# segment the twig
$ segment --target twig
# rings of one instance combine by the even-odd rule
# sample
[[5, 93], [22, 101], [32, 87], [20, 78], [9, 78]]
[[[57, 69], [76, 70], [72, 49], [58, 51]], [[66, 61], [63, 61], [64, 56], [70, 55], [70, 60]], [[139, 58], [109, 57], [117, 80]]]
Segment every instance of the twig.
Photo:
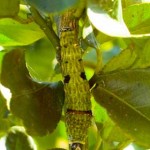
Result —
[[60, 48], [59, 39], [55, 32], [54, 31], [52, 27], [52, 22], [50, 27], [50, 25], [47, 25], [46, 21], [45, 21], [38, 11], [33, 7], [31, 7], [30, 10], [33, 16], [34, 21], [37, 23], [44, 32], [45, 34], [51, 42], [53, 46], [56, 50], [59, 50]]

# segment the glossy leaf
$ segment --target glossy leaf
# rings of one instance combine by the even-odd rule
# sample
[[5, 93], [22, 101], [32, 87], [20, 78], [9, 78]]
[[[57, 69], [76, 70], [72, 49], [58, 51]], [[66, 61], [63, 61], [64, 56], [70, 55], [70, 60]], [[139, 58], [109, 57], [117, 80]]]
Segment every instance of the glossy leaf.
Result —
[[115, 19], [114, 19], [110, 16], [109, 15], [109, 14], [100, 7], [99, 6], [98, 4], [94, 4], [93, 2], [90, 2], [88, 6], [87, 13], [90, 20], [95, 27], [100, 31], [106, 34], [111, 36], [128, 37], [130, 36], [130, 33], [122, 19], [119, 21]]
[[17, 46], [21, 45], [21, 46], [30, 44], [44, 37], [44, 34], [40, 28], [34, 23], [33, 22], [29, 24], [21, 24], [18, 22], [12, 19], [0, 19], [0, 45], [3, 46]]
[[28, 133], [32, 134], [33, 135], [44, 135], [48, 133], [48, 132], [52, 132], [56, 127], [58, 122], [59, 122], [61, 116], [64, 97], [63, 87], [61, 82], [55, 83], [45, 83], [41, 84], [33, 81], [30, 77], [25, 65], [24, 51], [19, 49], [16, 49], [11, 51], [4, 56], [2, 68], [2, 73], [1, 78], [2, 84], [9, 88], [11, 88], [10, 89], [12, 93], [12, 98], [10, 104], [10, 108], [13, 114], [22, 119], [26, 128], [27, 128]]
[[32, 144], [33, 140], [31, 143], [31, 136], [29, 139], [29, 137], [25, 132], [23, 128], [24, 127], [18, 127], [14, 126], [16, 127], [12, 127], [9, 131], [6, 137], [6, 143], [5, 143], [7, 150], [24, 150], [22, 149], [27, 150], [35, 150], [33, 143]]
[[17, 15], [19, 11], [19, 0], [1, 0], [0, 3], [0, 18], [10, 17], [14, 17], [17, 16]]
[[132, 139], [140, 145], [142, 145], [148, 148], [150, 147], [150, 141], [149, 143], [150, 135], [150, 103], [149, 99], [150, 95], [150, 69], [148, 68], [146, 69], [122, 70], [123, 71], [114, 72], [106, 74], [99, 74], [96, 79], [97, 86], [93, 89], [93, 93], [95, 98], [98, 103], [106, 108], [110, 116], [124, 132], [131, 136]]
[[43, 12], [48, 13], [57, 12], [62, 11], [76, 4], [77, 4], [78, 0], [70, 0], [72, 1], [68, 0], [60, 0], [62, 1], [58, 0], [44, 0], [46, 1], [40, 0], [27, 0], [28, 3], [32, 5], [36, 8]]
[[[114, 37], [139, 37], [150, 36], [149, 27], [149, 20], [147, 20], [147, 22], [143, 24], [141, 32], [139, 30], [140, 26], [137, 27], [137, 31], [133, 31], [130, 33], [129, 29], [128, 31], [128, 26], [126, 26], [126, 25], [121, 14], [122, 14], [122, 12], [121, 1], [117, 1], [118, 3], [118, 8], [116, 8], [117, 13], [116, 15], [116, 19], [110, 16], [108, 12], [106, 11], [101, 7], [100, 7], [98, 3], [94, 3], [93, 0], [89, 0], [90, 2], [88, 5], [87, 14], [89, 18], [89, 19], [96, 29], [107, 35]], [[150, 4], [146, 3], [146, 7], [142, 6], [141, 5], [141, 9], [140, 7], [141, 14], [147, 16], [145, 17], [150, 17], [145, 13], [146, 11], [149, 15], [149, 9], [144, 9], [150, 7], [148, 5]], [[136, 18], [135, 21], [137, 22], [140, 18], [137, 18], [136, 17], [136, 13], [138, 13], [139, 9], [137, 8], [133, 9], [135, 10], [130, 9], [128, 10], [133, 12], [129, 14], [133, 14], [133, 16], [131, 17], [129, 18], [133, 18], [132, 17]], [[129, 17], [129, 15], [126, 15], [126, 21]], [[147, 10], [143, 13], [141, 10], [145, 10], [143, 9]], [[128, 24], [130, 24], [130, 21], [128, 21]], [[134, 24], [133, 22], [131, 25]], [[125, 13], [128, 14], [128, 12]], [[141, 16], [140, 14], [139, 17]], [[143, 32], [144, 31], [146, 32]]]

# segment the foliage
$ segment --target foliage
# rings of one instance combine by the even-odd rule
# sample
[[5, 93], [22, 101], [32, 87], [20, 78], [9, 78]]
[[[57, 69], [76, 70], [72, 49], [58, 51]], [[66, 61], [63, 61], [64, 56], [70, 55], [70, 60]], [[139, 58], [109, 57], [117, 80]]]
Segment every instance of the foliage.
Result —
[[[3, 46], [3, 51], [0, 52], [1, 71], [1, 84], [10, 89], [12, 96], [10, 103], [3, 96], [0, 92], [0, 137], [6, 136], [6, 147], [10, 150], [19, 150], [25, 147], [25, 149], [37, 149], [30, 146], [32, 143], [28, 139], [28, 135], [32, 136], [37, 146], [38, 150], [53, 149], [68, 149], [67, 143], [66, 130], [64, 124], [63, 115], [64, 93], [60, 68], [55, 58], [59, 53], [59, 34], [57, 29], [60, 15], [69, 8], [77, 8], [74, 16], [80, 18], [80, 33], [79, 37], [84, 56], [86, 73], [91, 87], [92, 99], [92, 110], [95, 122], [89, 132], [89, 149], [93, 150], [124, 149], [127, 145], [132, 143], [135, 149], [144, 150], [150, 148], [150, 80], [150, 24], [150, 3], [141, 0], [137, 1], [119, 0], [71, 0], [73, 1], [65, 0], [60, 1], [58, 0], [29, 0], [25, 1], [13, 0], [0, 1], [0, 46]], [[64, 147], [61, 142], [65, 143]]]

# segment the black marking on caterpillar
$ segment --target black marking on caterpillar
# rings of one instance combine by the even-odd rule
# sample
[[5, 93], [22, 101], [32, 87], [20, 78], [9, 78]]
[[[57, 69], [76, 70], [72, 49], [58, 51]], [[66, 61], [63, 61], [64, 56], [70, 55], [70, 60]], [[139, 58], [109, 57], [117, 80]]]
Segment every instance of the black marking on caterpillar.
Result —
[[68, 75], [64, 76], [64, 83], [69, 83], [70, 77], [71, 76]]
[[81, 72], [80, 77], [84, 80], [86, 80], [86, 77], [85, 72]]

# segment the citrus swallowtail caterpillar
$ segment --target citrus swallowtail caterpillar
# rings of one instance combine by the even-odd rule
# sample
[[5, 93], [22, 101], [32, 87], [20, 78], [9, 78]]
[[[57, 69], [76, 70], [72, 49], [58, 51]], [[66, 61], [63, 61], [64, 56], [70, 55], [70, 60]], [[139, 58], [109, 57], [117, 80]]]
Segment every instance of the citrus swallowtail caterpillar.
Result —
[[84, 67], [82, 59], [82, 53], [78, 40], [78, 19], [73, 17], [73, 10], [64, 13], [61, 18], [60, 23], [60, 35], [61, 57], [61, 63], [60, 61], [62, 74], [64, 78], [65, 101], [65, 119], [68, 136], [70, 144], [70, 149], [73, 150], [78, 150], [83, 149], [84, 145], [87, 139], [87, 135], [88, 129], [91, 125], [91, 121], [92, 115], [91, 111], [90, 90], [89, 84], [86, 78], [85, 72], [84, 71]]

